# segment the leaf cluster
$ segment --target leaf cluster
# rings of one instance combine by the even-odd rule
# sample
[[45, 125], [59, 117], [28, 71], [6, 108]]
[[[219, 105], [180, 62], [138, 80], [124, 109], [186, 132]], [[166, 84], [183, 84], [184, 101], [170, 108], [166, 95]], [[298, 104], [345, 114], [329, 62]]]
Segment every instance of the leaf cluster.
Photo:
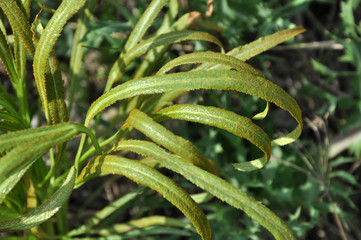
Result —
[[[226, 53], [220, 40], [206, 32], [191, 30], [190, 26], [206, 15], [186, 13], [178, 18], [178, 0], [152, 0], [134, 27], [109, 71], [103, 94], [91, 104], [82, 123], [72, 123], [69, 118], [74, 102], [77, 83], [80, 78], [80, 70], [85, 50], [83, 40], [97, 2], [93, 0], [63, 0], [54, 11], [44, 7], [52, 16], [43, 28], [37, 16], [32, 20], [30, 16], [31, 1], [1, 1], [0, 6], [14, 34], [14, 43], [11, 47], [3, 17], [0, 23], [0, 58], [8, 74], [15, 92], [14, 96], [0, 84], [0, 129], [5, 133], [0, 136], [0, 210], [0, 230], [5, 232], [26, 230], [29, 237], [49, 238], [60, 237], [67, 239], [88, 236], [101, 239], [121, 239], [121, 233], [144, 229], [156, 235], [156, 230], [147, 227], [164, 226], [175, 228], [194, 229], [204, 239], [211, 239], [210, 225], [196, 197], [189, 194], [178, 184], [161, 172], [159, 168], [166, 168], [180, 175], [209, 194], [244, 212], [264, 227], [277, 239], [294, 239], [293, 234], [284, 221], [265, 206], [222, 178], [221, 173], [217, 166], [189, 141], [175, 134], [162, 125], [162, 121], [175, 119], [198, 123], [225, 130], [248, 141], [263, 153], [262, 157], [249, 161], [233, 164], [234, 168], [240, 171], [253, 171], [263, 168], [270, 159], [272, 145], [285, 145], [295, 141], [301, 134], [303, 124], [300, 108], [292, 97], [245, 61], [303, 32], [303, 28], [297, 27], [281, 31], [236, 48]], [[98, 212], [86, 223], [68, 232], [66, 224], [66, 208], [71, 192], [94, 178], [111, 174], [121, 175], [158, 192], [184, 214], [195, 228], [185, 227], [181, 220], [160, 216], [155, 216], [136, 219], [124, 224], [116, 224], [108, 228], [96, 228], [100, 221], [113, 214], [116, 208], [132, 200], [139, 194], [140, 189], [124, 196], [111, 205]], [[175, 101], [182, 94], [200, 89], [233, 91], [257, 97], [265, 101], [268, 105], [262, 113], [254, 115], [254, 120], [215, 106], [204, 106], [196, 104], [180, 104]], [[82, 12], [78, 19], [69, 67], [71, 71], [68, 106], [66, 99], [64, 83], [56, 54], [53, 49], [65, 25], [82, 8]], [[286, 111], [296, 120], [297, 127], [284, 136], [271, 139], [254, 121], [266, 117], [270, 103]], [[221, 52], [206, 51], [187, 54], [173, 59], [158, 69], [158, 64], [172, 44], [184, 41], [203, 41], [216, 45]], [[26, 80], [28, 58], [32, 60], [34, 80], [41, 105], [38, 112], [44, 116], [46, 126], [39, 127], [31, 126], [32, 115], [26, 95], [27, 91]], [[106, 132], [94, 134], [101, 123], [102, 114], [106, 108], [113, 106], [116, 102], [120, 102], [119, 116], [108, 124], [109, 129], [113, 129], [119, 121], [123, 126], [110, 136]], [[74, 159], [68, 159], [67, 154], [68, 141], [78, 136], [82, 136]], [[133, 79], [125, 81], [124, 74], [134, 61], [143, 56], [143, 62], [137, 69]], [[161, 26], [154, 34], [146, 34], [164, 7], [168, 6]], [[170, 72], [173, 68], [188, 64], [199, 64], [189, 72]], [[132, 130], [144, 134], [149, 140], [136, 140], [129, 137]], [[127, 158], [127, 152], [133, 152], [142, 157], [136, 159]], [[50, 168], [46, 166], [46, 154], [49, 154]], [[50, 220], [55, 214], [56, 226]], [[213, 6], [210, 0], [208, 7]]]

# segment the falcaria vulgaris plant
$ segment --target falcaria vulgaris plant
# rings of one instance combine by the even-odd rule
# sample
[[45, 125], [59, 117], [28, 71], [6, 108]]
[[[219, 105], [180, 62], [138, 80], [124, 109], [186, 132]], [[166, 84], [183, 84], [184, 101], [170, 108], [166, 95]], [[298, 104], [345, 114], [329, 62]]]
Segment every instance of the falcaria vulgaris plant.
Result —
[[[0, 197], [0, 230], [5, 237], [37, 239], [122, 239], [123, 235], [132, 231], [159, 225], [196, 231], [205, 240], [211, 239], [211, 229], [206, 216], [198, 204], [201, 200], [189, 194], [173, 180], [161, 173], [160, 168], [166, 168], [180, 175], [209, 194], [244, 212], [267, 229], [277, 239], [294, 239], [292, 232], [284, 222], [265, 206], [223, 179], [217, 166], [189, 141], [173, 133], [162, 125], [162, 121], [175, 119], [199, 123], [222, 129], [247, 140], [263, 152], [263, 157], [242, 163], [235, 163], [234, 167], [240, 171], [251, 171], [260, 169], [266, 165], [270, 158], [272, 144], [279, 145], [289, 144], [298, 138], [303, 126], [300, 108], [294, 99], [279, 87], [266, 79], [263, 74], [249, 65], [245, 61], [266, 50], [304, 31], [301, 27], [284, 30], [236, 48], [226, 53], [220, 41], [209, 33], [189, 30], [189, 26], [205, 16], [196, 12], [188, 13], [178, 18], [178, 0], [153, 0], [132, 30], [124, 47], [109, 72], [104, 93], [91, 104], [83, 122], [71, 122], [68, 117], [73, 104], [85, 48], [82, 41], [96, 5], [97, 0], [63, 0], [51, 17], [46, 26], [42, 26], [37, 16], [30, 18], [31, 0], [1, 0], [0, 43], [0, 57], [8, 75], [13, 89], [11, 93], [1, 83], [0, 88]], [[72, 229], [67, 228], [67, 205], [72, 191], [92, 179], [109, 174], [119, 174], [158, 192], [183, 213], [193, 226], [189, 228], [179, 219], [162, 216], [145, 217], [105, 227], [98, 227], [100, 222], [116, 211], [119, 207], [137, 197], [145, 188], [136, 189], [95, 214], [89, 221]], [[287, 111], [298, 123], [297, 127], [284, 136], [271, 140], [263, 130], [250, 119], [219, 107], [193, 104], [178, 104], [174, 100], [184, 93], [201, 89], [235, 91], [257, 97], [267, 102], [267, 109], [254, 116], [255, 120], [267, 116], [269, 104], [273, 104]], [[66, 94], [57, 57], [53, 48], [65, 25], [81, 8], [74, 38], [70, 64], [71, 74], [69, 86]], [[161, 67], [157, 65], [173, 43], [193, 40], [210, 42], [219, 48], [219, 52], [206, 51], [186, 54], [169, 61]], [[27, 95], [30, 88], [24, 79], [33, 74], [44, 119], [44, 126], [30, 128], [30, 121], [37, 105], [27, 101]], [[101, 116], [105, 109], [117, 102], [121, 105], [116, 121], [109, 120], [107, 128], [95, 134], [95, 130], [101, 123]], [[142, 55], [143, 61], [134, 74], [134, 79], [124, 81], [123, 76], [128, 66]], [[69, 141], [77, 136], [81, 137], [75, 159], [68, 159]], [[165, 6], [162, 26], [148, 36], [147, 31]], [[168, 73], [172, 69], [183, 64], [197, 64], [195, 68], [187, 72]], [[140, 131], [148, 140], [129, 139], [131, 131]], [[33, 73], [27, 73], [26, 61], [33, 61]], [[140, 157], [132, 160], [125, 157], [130, 151]], [[5, 26], [6, 21], [11, 25], [12, 39]], [[117, 131], [111, 132], [120, 121], [124, 124]], [[212, 8], [212, 1], [208, 1], [208, 15]], [[47, 167], [45, 159], [51, 163]]]

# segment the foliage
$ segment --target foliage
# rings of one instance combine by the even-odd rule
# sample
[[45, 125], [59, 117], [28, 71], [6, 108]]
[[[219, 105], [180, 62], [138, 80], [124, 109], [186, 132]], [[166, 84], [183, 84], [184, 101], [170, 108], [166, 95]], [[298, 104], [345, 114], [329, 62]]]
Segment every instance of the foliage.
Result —
[[[120, 239], [142, 235], [169, 233], [186, 235], [195, 230], [204, 239], [211, 239], [210, 224], [200, 205], [199, 195], [190, 195], [178, 184], [161, 172], [161, 168], [166, 168], [180, 175], [211, 195], [244, 212], [264, 227], [277, 239], [294, 239], [293, 234], [285, 222], [265, 206], [222, 178], [222, 172], [214, 162], [208, 158], [189, 141], [169, 131], [158, 122], [176, 119], [199, 123], [222, 129], [248, 141], [262, 152], [262, 156], [250, 161], [233, 164], [235, 169], [246, 172], [261, 169], [268, 163], [271, 155], [271, 145], [285, 145], [295, 141], [301, 133], [303, 125], [300, 108], [295, 100], [281, 88], [266, 79], [263, 74], [249, 65], [245, 61], [303, 32], [303, 28], [297, 27], [281, 31], [232, 50], [226, 53], [220, 40], [208, 33], [188, 29], [191, 24], [196, 24], [203, 14], [187, 13], [177, 19], [178, 1], [153, 0], [146, 9], [125, 42], [120, 44], [107, 36], [109, 43], [122, 48], [109, 72], [103, 94], [94, 101], [88, 109], [82, 124], [69, 121], [81, 72], [81, 66], [88, 39], [97, 40], [86, 34], [97, 2], [93, 0], [63, 0], [55, 10], [43, 8], [52, 15], [43, 28], [40, 18], [41, 10], [33, 20], [30, 15], [31, 1], [19, 1], [1, 1], [0, 6], [10, 25], [14, 36], [12, 48], [3, 17], [0, 26], [0, 57], [8, 74], [14, 91], [14, 96], [4, 85], [0, 85], [0, 129], [4, 132], [0, 137], [0, 181], [0, 230], [6, 232], [24, 230], [29, 238], [71, 238]], [[163, 216], [140, 217], [125, 223], [96, 228], [119, 208], [137, 197], [144, 189], [137, 189], [97, 212], [88, 222], [68, 231], [66, 214], [70, 193], [92, 179], [110, 174], [122, 175], [159, 193], [182, 212], [194, 227], [187, 226], [182, 220]], [[264, 111], [255, 115], [254, 119], [263, 119], [268, 113], [270, 103], [286, 111], [294, 118], [297, 125], [290, 133], [272, 140], [263, 130], [250, 119], [225, 109], [195, 104], [180, 104], [175, 101], [182, 94], [198, 89], [213, 90], [230, 90], [247, 94], [262, 99], [267, 103]], [[58, 59], [53, 49], [67, 22], [83, 7], [74, 36], [70, 64], [69, 105], [66, 105], [65, 88]], [[172, 44], [191, 40], [208, 42], [217, 46], [221, 52], [198, 52], [184, 55], [169, 61], [160, 68], [159, 64]], [[29, 74], [26, 65], [28, 56], [33, 62], [33, 73], [41, 107], [33, 111], [37, 104], [30, 103], [27, 99], [28, 88], [26, 78]], [[108, 121], [101, 118], [104, 110], [120, 101], [117, 117]], [[145, 37], [158, 15], [168, 3], [168, 8], [157, 31]], [[82, 136], [74, 159], [68, 157], [67, 148], [76, 136]], [[137, 66], [133, 79], [123, 78], [125, 71], [143, 55], [142, 63]], [[43, 127], [32, 126], [30, 119], [42, 110], [45, 117]], [[176, 67], [189, 64], [200, 64], [188, 72], [166, 73]], [[149, 140], [133, 140], [130, 133], [135, 130], [144, 134]], [[113, 25], [101, 30], [104, 37], [122, 25]], [[128, 152], [135, 152], [141, 158], [129, 159]], [[117, 130], [119, 121], [123, 125]], [[107, 128], [97, 132], [101, 126]]]
[[[253, 172], [246, 176], [237, 174], [227, 166], [227, 159], [236, 159], [240, 162], [244, 161], [244, 155], [254, 155], [254, 150], [239, 147], [240, 140], [221, 132], [216, 132], [211, 129], [198, 129], [197, 134], [187, 133], [183, 135], [196, 138], [195, 145], [201, 146], [208, 155], [222, 160], [218, 162], [228, 180], [237, 186], [241, 186], [249, 193], [260, 197], [277, 212], [288, 216], [288, 224], [298, 238], [305, 239], [315, 237], [316, 233], [325, 233], [329, 239], [359, 239], [358, 227], [359, 211], [357, 205], [360, 187], [359, 183], [360, 141], [360, 104], [359, 91], [360, 77], [359, 73], [360, 37], [360, 1], [288, 1], [288, 6], [294, 6], [286, 11], [284, 1], [261, 1], [254, 5], [245, 1], [235, 1], [227, 0], [218, 4], [232, 6], [220, 8], [212, 17], [225, 31], [220, 34], [233, 45], [238, 35], [231, 36], [230, 32], [238, 33], [243, 31], [243, 40], [256, 35], [263, 35], [271, 29], [278, 29], [281, 23], [288, 25], [292, 22], [302, 23], [309, 30], [301, 37], [305, 43], [290, 42], [290, 46], [282, 46], [253, 60], [253, 64], [259, 62], [266, 76], [281, 85], [294, 95], [300, 103], [306, 123], [306, 130], [299, 142], [283, 148], [273, 147], [271, 162], [262, 171]], [[238, 111], [254, 113], [256, 100], [251, 98], [245, 99], [238, 96], [218, 94], [204, 94], [199, 102], [212, 105], [216, 103], [229, 108], [235, 108], [231, 101], [240, 101], [242, 106], [237, 106]], [[285, 120], [280, 124], [276, 118], [267, 117], [262, 123], [266, 132], [274, 133], [276, 126], [288, 125]], [[237, 228], [225, 227], [221, 220], [213, 219], [214, 225], [223, 225], [215, 233], [217, 238], [222, 239], [228, 232], [237, 231]], [[246, 28], [244, 22], [240, 21], [241, 15], [247, 16], [252, 15], [246, 23], [252, 26]], [[267, 14], [268, 18], [259, 22], [261, 12]], [[240, 6], [247, 10], [240, 14]], [[246, 219], [240, 223], [249, 226]], [[289, 81], [285, 81], [284, 76], [290, 76]], [[202, 28], [208, 28], [205, 23]], [[263, 239], [258, 236], [253, 239]], [[252, 7], [246, 8], [247, 3]], [[221, 215], [223, 210], [218, 211]]]

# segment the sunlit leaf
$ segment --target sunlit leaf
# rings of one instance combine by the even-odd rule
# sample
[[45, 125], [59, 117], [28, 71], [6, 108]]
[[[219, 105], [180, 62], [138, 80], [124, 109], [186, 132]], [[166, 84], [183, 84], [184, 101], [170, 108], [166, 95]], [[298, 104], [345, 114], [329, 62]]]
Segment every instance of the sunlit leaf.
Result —
[[138, 21], [136, 25], [133, 29], [125, 46], [125, 50], [128, 51], [129, 49], [133, 47], [141, 40], [148, 29], [154, 21], [158, 14], [168, 1], [169, 0], [153, 0], [149, 5], [145, 11], [142, 16]]
[[85, 126], [89, 125], [90, 121], [98, 113], [116, 101], [136, 96], [145, 94], [162, 93], [177, 90], [189, 91], [199, 89], [233, 90], [259, 97], [264, 100], [275, 104], [290, 113], [298, 123], [298, 126], [290, 133], [280, 138], [273, 140], [274, 144], [284, 145], [295, 141], [299, 136], [302, 130], [303, 123], [300, 109], [296, 101], [281, 88], [269, 81], [261, 77], [250, 74], [243, 74], [235, 71], [215, 70], [210, 71], [201, 71], [182, 73], [177, 73], [150, 77], [133, 80], [122, 84], [114, 88], [110, 91], [98, 98], [89, 108], [85, 122]]
[[179, 136], [177, 136], [155, 121], [144, 113], [136, 109], [134, 109], [129, 115], [126, 121], [126, 123], [140, 131], [144, 134], [150, 138], [155, 142], [187, 160], [192, 163], [201, 168], [214, 173], [216, 172], [215, 167], [213, 162], [207, 158], [190, 142]]
[[141, 228], [145, 228], [151, 226], [159, 225], [160, 226], [166, 226], [182, 228], [190, 228], [184, 222], [177, 219], [163, 216], [149, 216], [151, 217], [146, 217], [139, 219], [133, 220], [125, 223], [117, 224], [114, 225], [108, 228], [104, 228], [99, 230], [94, 230], [90, 232], [99, 234], [103, 236], [108, 236], [112, 234], [119, 234]]
[[262, 37], [248, 44], [236, 48], [227, 53], [227, 55], [231, 55], [243, 61], [245, 61], [275, 46], [288, 40], [305, 31], [306, 31], [304, 28], [300, 27], [293, 27], [295, 28], [286, 29], [264, 37]]
[[269, 230], [273, 234], [276, 239], [288, 240], [295, 239], [291, 231], [285, 223], [275, 214], [260, 202], [253, 199], [239, 189], [219, 177], [205, 171], [188, 162], [177, 156], [168, 153], [153, 143], [139, 140], [125, 140], [119, 142], [113, 146], [113, 151], [128, 149], [144, 156], [148, 156], [158, 160], [167, 168], [182, 175], [187, 179], [199, 187], [207, 191], [218, 198], [232, 206], [242, 210], [250, 217]]
[[[171, 69], [175, 67], [180, 65], [200, 63], [214, 63], [225, 66], [227, 67], [223, 69], [230, 69], [232, 68], [236, 70], [245, 74], [252, 74], [257, 76], [264, 77], [262, 73], [255, 69], [251, 66], [243, 61], [242, 61], [235, 57], [226, 55], [221, 53], [213, 52], [197, 52], [195, 53], [185, 54], [174, 59], [165, 64], [162, 68], [158, 70], [157, 75], [160, 75], [165, 73]], [[195, 68], [194, 71], [199, 71], [199, 68]]]
[[[86, 0], [68, 0], [62, 2], [42, 32], [34, 54], [34, 62], [33, 66], [34, 70], [34, 76], [39, 88], [39, 92], [43, 92], [43, 100], [45, 115], [47, 116], [48, 107], [47, 103], [48, 97], [51, 99], [55, 97], [53, 96], [46, 96], [46, 76], [48, 68], [47, 69], [47, 64], [50, 63], [50, 70], [55, 74], [56, 78], [55, 85], [59, 84], [61, 76], [58, 75], [61, 73], [55, 73], [57, 68], [55, 62], [57, 62], [52, 60], [48, 63], [48, 58], [56, 41], [60, 35], [60, 33], [68, 19], [73, 15], [85, 4]], [[66, 106], [61, 106], [62, 111], [66, 111]], [[58, 96], [57, 99], [62, 98]], [[52, 57], [54, 60], [55, 56]]]
[[[301, 27], [292, 28], [280, 31], [268, 36], [262, 37], [248, 44], [234, 48], [234, 49], [226, 53], [226, 54], [237, 58], [242, 61], [245, 61], [253, 57], [258, 55], [263, 52], [268, 50], [273, 47], [289, 39], [290, 39], [303, 32], [307, 30]], [[223, 69], [222, 65], [209, 63], [204, 63], [196, 69], [201, 70], [206, 70]]]
[[127, 51], [123, 56], [119, 57], [115, 63], [112, 67], [109, 74], [107, 83], [106, 90], [112, 86], [114, 82], [119, 81], [126, 67], [135, 59], [139, 57], [143, 54], [150, 50], [164, 45], [168, 45], [179, 42], [189, 40], [198, 40], [210, 42], [215, 44], [219, 46], [223, 53], [223, 46], [221, 42], [217, 38], [210, 34], [204, 32], [194, 31], [178, 31], [167, 33], [152, 37], [138, 44], [132, 48]]
[[30, 25], [28, 22], [26, 17], [17, 4], [16, 1], [0, 1], [0, 6], [2, 10], [3, 10], [7, 17], [11, 26], [12, 30], [18, 34], [18, 36], [25, 46], [31, 56], [34, 56], [35, 49], [32, 40], [32, 34], [30, 29]]
[[[89, 129], [84, 127], [84, 126], [72, 123], [64, 123], [47, 127], [23, 130], [6, 134], [0, 136], [0, 151], [3, 155], [0, 159], [0, 164], [3, 168], [0, 168], [0, 204], [8, 192], [12, 189], [29, 167], [47, 151], [52, 147], [56, 146], [70, 140], [81, 133], [85, 133], [90, 136], [99, 154], [101, 154], [101, 150], [94, 136]], [[18, 142], [20, 138], [22, 141]]]
[[5, 221], [0, 222], [0, 231], [15, 231], [29, 229], [34, 227], [49, 219], [51, 217], [61, 208], [64, 203], [69, 197], [73, 189], [75, 181], [76, 175], [76, 171], [74, 167], [72, 167], [69, 172], [64, 182], [58, 190], [45, 202], [38, 207], [23, 215], [17, 218]]
[[144, 185], [162, 194], [164, 198], [169, 201], [184, 213], [184, 214], [193, 224], [203, 239], [210, 239], [211, 235], [209, 224], [202, 210], [186, 192], [173, 181], [156, 170], [139, 162], [118, 156], [110, 155], [103, 155], [105, 156], [100, 156], [90, 161], [82, 171], [78, 177], [77, 182], [82, 181], [86, 175], [96, 173], [106, 173], [123, 175], [139, 184]]
[[[66, 106], [65, 101], [65, 96], [64, 83], [62, 79], [61, 72], [58, 61], [55, 54], [55, 50], [51, 50], [51, 51], [47, 60], [45, 72], [45, 82], [40, 82], [36, 81], [38, 90], [39, 92], [45, 89], [45, 93], [42, 93], [42, 96], [46, 98], [41, 101], [46, 103], [46, 107], [48, 104], [52, 119], [53, 125], [62, 122], [68, 121], [68, 115]], [[35, 19], [34, 23], [32, 24], [33, 38], [37, 46], [37, 44], [42, 33], [43, 29], [39, 19]]]
[[[237, 164], [237, 169], [244, 171], [252, 171], [261, 168], [269, 161], [271, 153], [271, 143], [268, 136], [261, 128], [254, 124], [253, 124], [251, 120], [229, 111], [218, 108], [198, 105], [182, 104], [177, 104], [161, 110], [154, 115], [155, 120], [159, 121], [171, 119], [177, 119], [195, 122], [216, 127], [222, 129], [223, 129], [249, 141], [261, 149], [265, 156], [262, 158], [243, 163]], [[187, 156], [178, 155], [184, 158]]]

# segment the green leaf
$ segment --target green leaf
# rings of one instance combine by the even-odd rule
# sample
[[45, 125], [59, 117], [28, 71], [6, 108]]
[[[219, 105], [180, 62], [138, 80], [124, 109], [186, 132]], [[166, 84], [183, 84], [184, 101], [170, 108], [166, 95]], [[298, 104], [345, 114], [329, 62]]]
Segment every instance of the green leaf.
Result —
[[[177, 66], [186, 64], [205, 63], [213, 63], [226, 66], [222, 69], [224, 70], [233, 68], [234, 69], [245, 74], [252, 74], [257, 76], [264, 77], [262, 73], [243, 61], [242, 61], [235, 57], [226, 55], [221, 53], [213, 52], [197, 52], [195, 53], [185, 54], [174, 59], [165, 64], [162, 68], [158, 70], [157, 75], [161, 75], [165, 73], [171, 69]], [[199, 72], [200, 68], [195, 68], [194, 70]]]
[[35, 49], [33, 43], [32, 38], [32, 34], [30, 28], [30, 26], [26, 17], [17, 4], [15, 0], [10, 0], [8, 1], [0, 1], [0, 8], [3, 10], [7, 17], [11, 26], [12, 30], [18, 34], [18, 36], [25, 46], [31, 56], [34, 56]]
[[198, 206], [185, 190], [180, 187], [173, 181], [156, 170], [139, 162], [118, 156], [108, 155], [104, 155], [92, 159], [84, 168], [78, 177], [76, 182], [81, 182], [86, 175], [103, 173], [118, 174], [123, 175], [139, 184], [144, 185], [162, 194], [164, 198], [169, 201], [184, 213], [184, 214], [193, 224], [203, 239], [210, 239], [211, 235], [209, 223], [200, 207]]
[[233, 90], [256, 96], [274, 104], [289, 112], [295, 119], [299, 125], [290, 133], [280, 138], [273, 140], [274, 144], [283, 145], [288, 144], [296, 140], [301, 133], [303, 124], [302, 120], [301, 111], [296, 101], [281, 88], [269, 81], [261, 77], [250, 74], [243, 74], [235, 71], [217, 70], [201, 71], [182, 73], [178, 73], [149, 77], [129, 81], [114, 88], [97, 99], [89, 108], [85, 122], [85, 126], [89, 126], [90, 121], [98, 113], [116, 101], [140, 95], [168, 92], [178, 90], [186, 91], [202, 89]]
[[63, 123], [47, 127], [23, 130], [6, 134], [0, 136], [0, 153], [4, 155], [0, 159], [0, 165], [2, 166], [0, 169], [0, 204], [7, 194], [15, 185], [19, 181], [22, 176], [33, 163], [47, 151], [52, 147], [56, 146], [70, 140], [82, 132], [88, 134], [91, 138], [97, 150], [98, 154], [101, 154], [101, 150], [94, 136], [90, 130], [82, 125], [71, 123]]
[[23, 120], [17, 115], [19, 114], [14, 115], [10, 113], [4, 111], [0, 111], [0, 119], [2, 119], [11, 123], [15, 126], [18, 126], [18, 129], [22, 129], [26, 128], [26, 126], [23, 122]]
[[155, 144], [150, 142], [135, 140], [129, 140], [125, 141], [121, 141], [113, 146], [113, 151], [122, 150], [129, 150], [145, 156], [151, 157], [159, 161], [165, 167], [173, 171], [182, 175], [187, 179], [199, 187], [207, 191], [216, 197], [232, 206], [242, 210], [250, 217], [269, 230], [276, 239], [288, 240], [295, 239], [291, 231], [285, 223], [270, 210], [261, 203], [248, 196], [242, 191], [219, 177], [205, 171], [177, 156], [170, 154]]
[[69, 100], [68, 103], [68, 112], [71, 112], [72, 107], [74, 99], [75, 89], [80, 80], [82, 71], [83, 69], [82, 64], [83, 56], [86, 50], [84, 47], [84, 43], [82, 40], [88, 31], [88, 25], [93, 17], [93, 13], [97, 4], [97, 0], [88, 0], [82, 12], [80, 17], [78, 18], [76, 31], [75, 31], [72, 44], [72, 50], [70, 60], [70, 75], [68, 91]]
[[[159, 47], [158, 47], [149, 51], [143, 59], [136, 71], [133, 75], [133, 79], [138, 78], [145, 76], [148, 76], [152, 74], [158, 66], [165, 54], [170, 49], [170, 45], [164, 45]], [[162, 25], [158, 29], [155, 35], [159, 35], [164, 33], [182, 30], [184, 30], [188, 27], [191, 22], [189, 20], [189, 24], [178, 25], [178, 27], [174, 22], [176, 17], [177, 17], [179, 6], [178, 0], [170, 0], [168, 10], [165, 14], [163, 18]]]
[[23, 215], [14, 219], [12, 219], [0, 222], [0, 231], [15, 231], [29, 229], [34, 227], [44, 222], [54, 215], [62, 206], [69, 197], [74, 187], [75, 180], [76, 176], [76, 171], [74, 167], [72, 167], [69, 172], [64, 182], [58, 190], [45, 202], [38, 207]]
[[125, 69], [130, 63], [143, 54], [152, 49], [156, 48], [160, 46], [169, 45], [178, 42], [189, 40], [196, 40], [207, 41], [215, 44], [219, 46], [223, 53], [223, 46], [221, 42], [217, 38], [210, 34], [204, 32], [194, 31], [176, 31], [174, 32], [167, 33], [152, 37], [138, 44], [132, 48], [128, 50], [125, 54], [120, 56], [112, 67], [109, 74], [106, 88], [106, 92], [112, 86], [114, 82], [120, 80]]
[[[46, 96], [46, 75], [49, 69], [47, 68], [48, 58], [56, 41], [60, 35], [63, 27], [67, 21], [73, 15], [85, 4], [86, 0], [67, 0], [62, 2], [42, 32], [34, 54], [34, 76], [37, 83], [39, 93], [41, 93], [44, 107], [45, 114], [49, 120], [48, 112], [49, 110], [48, 102], [48, 98], [54, 98], [54, 96]], [[50, 61], [50, 69], [55, 73], [56, 69], [56, 65]], [[59, 74], [55, 82], [55, 86], [58, 86], [59, 82]], [[65, 112], [66, 107], [62, 106], [63, 110]]]
[[117, 60], [111, 69], [107, 82], [105, 89], [105, 92], [109, 91], [109, 90], [115, 82], [119, 81], [127, 65], [123, 61], [124, 54], [130, 49], [134, 47], [142, 39], [146, 32], [154, 21], [158, 14], [168, 1], [169, 0], [153, 0], [147, 8], [133, 29], [125, 45], [124, 49], [119, 56]]
[[[51, 50], [51, 51], [47, 60], [45, 72], [45, 83], [36, 81], [37, 87], [39, 92], [45, 89], [45, 93], [41, 94], [42, 98], [42, 102], [46, 102], [46, 106], [48, 104], [52, 119], [53, 124], [55, 124], [68, 121], [68, 115], [67, 108], [65, 102], [65, 96], [64, 83], [62, 79], [61, 72], [58, 61], [55, 54], [55, 50]], [[40, 37], [43, 31], [43, 28], [41, 24], [39, 19], [36, 18], [32, 26], [33, 36], [34, 40], [37, 46]]]
[[131, 48], [132, 48], [141, 40], [148, 29], [154, 21], [158, 14], [168, 1], [169, 0], [153, 0], [149, 5], [137, 23], [130, 35], [125, 46], [125, 51], [127, 51]]
[[[268, 36], [262, 37], [248, 44], [234, 48], [234, 49], [226, 53], [227, 55], [235, 57], [242, 61], [245, 61], [263, 52], [268, 50], [273, 47], [305, 31], [305, 29], [301, 27], [296, 27], [294, 28], [288, 29], [280, 31]], [[201, 65], [196, 69], [201, 70], [205, 70], [222, 69], [222, 65], [216, 64], [206, 63]]]
[[2, 31], [0, 31], [0, 59], [6, 70], [13, 84], [15, 84], [18, 80], [18, 78], [15, 67], [15, 62], [9, 43], [6, 36], [4, 35]]
[[[246, 139], [256, 146], [266, 155], [262, 158], [243, 163], [235, 164], [234, 165], [238, 170], [247, 171], [251, 171], [262, 168], [270, 159], [271, 151], [271, 143], [268, 136], [261, 128], [254, 124], [253, 124], [251, 120], [229, 111], [218, 108], [198, 105], [182, 104], [174, 105], [161, 110], [154, 115], [155, 120], [160, 121], [171, 119], [177, 119], [201, 123], [207, 125], [213, 126], [225, 130], [242, 138]], [[185, 159], [186, 155], [183, 155], [177, 154]]]
[[340, 178], [346, 181], [351, 184], [356, 186], [360, 186], [360, 185], [356, 179], [353, 175], [345, 171], [340, 170], [338, 171], [333, 171], [331, 172], [329, 177], [332, 178]]
[[214, 163], [203, 155], [192, 143], [179, 136], [177, 136], [155, 121], [144, 113], [136, 109], [135, 109], [130, 112], [128, 119], [127, 117], [126, 124], [121, 128], [123, 129], [128, 126], [132, 126], [150, 138], [155, 142], [163, 146], [172, 152], [182, 157], [193, 164], [207, 171], [214, 173], [216, 172]]
[[[0, 203], [11, 190], [20, 179], [23, 175], [28, 169], [41, 155], [47, 151], [52, 147], [69, 140], [78, 134], [78, 131], [74, 130], [72, 131], [60, 132], [61, 135], [51, 135], [35, 140], [33, 139], [26, 144], [19, 145], [19, 137], [17, 140], [19, 146], [16, 147], [11, 150], [4, 156], [0, 158], [0, 164], [2, 167], [0, 170]], [[0, 136], [3, 137], [4, 135]]]
[[243, 61], [245, 61], [275, 46], [288, 40], [305, 31], [306, 31], [304, 28], [300, 27], [296, 27], [294, 28], [288, 29], [280, 31], [270, 35], [263, 37], [260, 38], [248, 44], [236, 48], [227, 53], [227, 55], [231, 55]]
[[[0, 153], [3, 153], [12, 149], [19, 146], [24, 145], [31, 144], [33, 141], [42, 142], [51, 138], [56, 138], [56, 136], [60, 136], [65, 134], [70, 131], [74, 130], [74, 123], [63, 123], [52, 126], [44, 127], [29, 129], [24, 130], [6, 134], [0, 136]], [[18, 142], [20, 138], [22, 141]]]
[[269, 111], [269, 106], [270, 106], [268, 102], [267, 101], [265, 109], [261, 112], [252, 117], [252, 119], [256, 120], [260, 120], [264, 119], [267, 115]]
[[[117, 200], [108, 205], [103, 209], [97, 212], [92, 218], [87, 221], [87, 223], [83, 225], [78, 228], [73, 230], [66, 235], [68, 236], [73, 236], [82, 234], [86, 233], [95, 226], [108, 217], [116, 211], [122, 206], [130, 201], [131, 201], [141, 193], [143, 192], [144, 188], [145, 187], [140, 187], [134, 191], [123, 196]], [[74, 187], [77, 188], [77, 186]]]
[[105, 228], [97, 230], [92, 230], [91, 233], [95, 233], [99, 234], [103, 236], [108, 236], [114, 234], [119, 234], [134, 230], [135, 229], [146, 228], [146, 227], [158, 225], [159, 226], [166, 226], [182, 228], [190, 228], [184, 222], [177, 219], [163, 216], [149, 216], [151, 217], [146, 217], [139, 219], [133, 220], [125, 223], [117, 224], [114, 225], [108, 228]]

